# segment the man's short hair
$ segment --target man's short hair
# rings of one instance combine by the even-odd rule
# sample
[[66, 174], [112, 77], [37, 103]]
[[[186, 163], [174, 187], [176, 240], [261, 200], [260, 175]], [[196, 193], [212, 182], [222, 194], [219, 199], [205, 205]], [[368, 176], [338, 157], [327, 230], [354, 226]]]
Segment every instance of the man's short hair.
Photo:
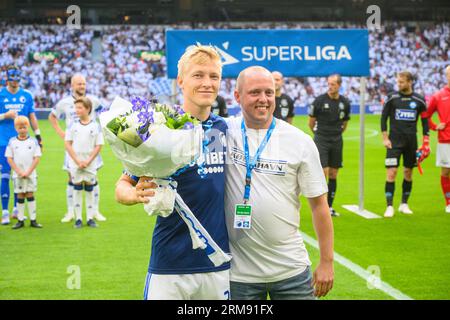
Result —
[[245, 81], [248, 72], [252, 72], [257, 71], [264, 73], [265, 73], [271, 77], [273, 82], [275, 83], [272, 73], [267, 69], [265, 67], [259, 66], [250, 66], [240, 72], [237, 78], [236, 83], [236, 91], [240, 93], [242, 92], [242, 87]]
[[85, 80], [86, 80], [86, 77], [81, 73], [76, 73], [72, 75], [71, 80], [71, 86], [76, 78], [81, 78]]
[[74, 104], [81, 103], [85, 108], [89, 110], [89, 114], [91, 113], [92, 109], [92, 103], [90, 99], [86, 97], [80, 97], [74, 101]]
[[401, 71], [397, 73], [397, 77], [401, 77], [406, 79], [406, 80], [411, 82], [415, 79], [414, 78], [413, 74], [410, 71], [404, 70], [402, 71]]
[[336, 73], [337, 74], [332, 74], [327, 77], [327, 79], [328, 79], [332, 77], [336, 77], [337, 82], [340, 86], [342, 83], [342, 79], [341, 75]]
[[210, 61], [216, 62], [220, 68], [220, 73], [222, 70], [222, 66], [221, 57], [217, 50], [210, 46], [197, 45], [189, 47], [186, 51], [181, 57], [178, 62], [178, 76], [182, 79], [184, 75], [184, 71], [186, 67], [189, 63], [193, 63], [203, 65]]
[[17, 65], [11, 64], [7, 66], [6, 68], [7, 72], [9, 70], [20, 70]]

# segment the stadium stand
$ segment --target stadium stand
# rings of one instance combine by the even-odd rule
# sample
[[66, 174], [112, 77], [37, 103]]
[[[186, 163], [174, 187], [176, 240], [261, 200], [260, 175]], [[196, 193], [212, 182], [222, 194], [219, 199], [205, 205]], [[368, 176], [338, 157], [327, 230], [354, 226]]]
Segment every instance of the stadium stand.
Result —
[[[167, 96], [171, 86], [171, 81], [165, 78], [166, 63], [164, 54], [165, 46], [164, 30], [168, 28], [190, 29], [192, 24], [170, 25], [119, 25], [85, 26], [80, 30], [72, 30], [60, 25], [18, 25], [2, 23], [0, 27], [0, 69], [12, 64], [19, 65], [23, 73], [23, 86], [31, 91], [34, 95], [37, 108], [50, 108], [64, 95], [68, 93], [70, 76], [76, 72], [82, 72], [87, 76], [89, 92], [100, 97], [107, 106], [117, 94], [126, 98], [135, 95], [147, 95], [150, 90], [154, 94]], [[444, 23], [429, 25], [414, 23], [389, 23], [383, 25], [380, 31], [369, 31], [371, 75], [367, 87], [367, 103], [373, 105], [381, 105], [383, 96], [394, 88], [395, 82], [394, 74], [403, 69], [408, 69], [416, 75], [415, 90], [426, 96], [430, 95], [446, 82], [441, 72], [444, 65], [450, 64], [450, 23]], [[296, 107], [305, 107], [313, 101], [314, 97], [326, 90], [326, 78], [306, 77], [304, 78], [287, 78], [285, 82], [285, 92], [294, 99]], [[195, 27], [207, 29], [256, 28], [264, 29], [271, 28], [360, 28], [364, 26], [347, 23], [220, 23], [199, 24]], [[355, 104], [359, 103], [359, 78], [344, 78], [341, 92]], [[224, 79], [220, 92], [231, 108], [235, 104], [233, 96], [235, 79]], [[101, 49], [102, 59], [94, 59], [92, 55], [93, 37], [101, 35]]]

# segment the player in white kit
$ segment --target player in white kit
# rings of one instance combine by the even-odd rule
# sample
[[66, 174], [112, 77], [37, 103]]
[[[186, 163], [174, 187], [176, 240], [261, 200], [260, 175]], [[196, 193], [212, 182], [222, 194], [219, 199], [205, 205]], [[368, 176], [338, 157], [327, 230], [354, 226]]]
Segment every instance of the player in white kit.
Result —
[[65, 143], [66, 149], [69, 155], [68, 166], [70, 178], [74, 186], [73, 196], [74, 210], [76, 222], [74, 227], [79, 228], [82, 226], [82, 196], [84, 187], [87, 216], [87, 225], [91, 227], [98, 227], [93, 219], [95, 214], [93, 189], [97, 181], [97, 165], [95, 161], [104, 143], [102, 133], [99, 124], [91, 119], [89, 115], [92, 109], [92, 104], [88, 98], [83, 97], [75, 100], [75, 111], [79, 119], [73, 122], [71, 126], [67, 129], [65, 136]]
[[[64, 116], [66, 124], [66, 129], [70, 127], [72, 123], [78, 119], [78, 117], [75, 112], [74, 101], [77, 99], [85, 96], [88, 97], [92, 104], [91, 120], [96, 120], [96, 113], [102, 108], [100, 100], [96, 97], [91, 95], [86, 95], [86, 82], [85, 77], [79, 74], [75, 74], [71, 80], [71, 84], [72, 94], [59, 101], [52, 110], [49, 116], [49, 120], [58, 135], [64, 140], [65, 138], [65, 133], [59, 125], [58, 120], [59, 119]], [[68, 165], [69, 156], [66, 152], [63, 170], [68, 171], [69, 175], [69, 179], [66, 191], [67, 211], [61, 222], [70, 222], [74, 217], [73, 192], [73, 183], [71, 180]], [[99, 203], [100, 189], [97, 183], [94, 187], [94, 209], [95, 213], [94, 218], [98, 221], [105, 221], [106, 219], [99, 211]], [[94, 161], [96, 164], [98, 170], [104, 165], [100, 156]]]
[[28, 211], [30, 218], [30, 227], [43, 228], [36, 220], [36, 202], [34, 198], [34, 193], [37, 189], [37, 175], [35, 169], [39, 162], [41, 155], [41, 149], [36, 138], [30, 137], [28, 133], [30, 123], [27, 117], [23, 116], [17, 116], [14, 121], [14, 125], [18, 135], [10, 139], [6, 149], [5, 156], [10, 166], [13, 170], [12, 178], [13, 176], [14, 191], [17, 195], [18, 222], [12, 229], [19, 229], [24, 227], [25, 198], [27, 199], [28, 207]]

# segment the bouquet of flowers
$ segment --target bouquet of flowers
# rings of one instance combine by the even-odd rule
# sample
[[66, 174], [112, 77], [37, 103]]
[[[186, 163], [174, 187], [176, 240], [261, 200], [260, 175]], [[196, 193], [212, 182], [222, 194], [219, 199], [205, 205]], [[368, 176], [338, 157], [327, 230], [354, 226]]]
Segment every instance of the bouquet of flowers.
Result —
[[146, 176], [156, 178], [154, 182], [159, 186], [155, 189], [155, 196], [150, 198], [148, 203], [144, 205], [144, 209], [151, 215], [169, 216], [175, 209], [188, 226], [194, 249], [200, 248], [205, 249], [214, 265], [220, 265], [230, 260], [229, 256], [224, 253], [211, 238], [207, 232], [201, 225], [176, 191], [177, 183], [170, 177], [181, 173], [190, 166], [196, 163], [198, 159], [203, 159], [204, 136], [202, 124], [179, 107], [161, 104], [138, 97], [133, 98], [131, 102], [116, 96], [109, 110], [100, 114], [100, 122], [106, 140], [110, 145], [113, 153], [122, 163], [127, 172], [138, 177]]

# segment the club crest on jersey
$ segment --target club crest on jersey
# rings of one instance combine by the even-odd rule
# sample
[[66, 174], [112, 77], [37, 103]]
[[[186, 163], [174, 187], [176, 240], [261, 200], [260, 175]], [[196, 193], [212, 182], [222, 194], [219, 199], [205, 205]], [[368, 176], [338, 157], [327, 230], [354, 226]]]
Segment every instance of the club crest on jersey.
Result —
[[327, 103], [325, 103], [324, 106], [325, 109], [329, 109], [329, 104]]
[[344, 110], [344, 105], [341, 101], [339, 104], [339, 108], [340, 110]]
[[415, 121], [416, 119], [416, 114], [417, 114], [416, 110], [402, 109], [396, 109], [395, 112], [395, 118], [396, 120], [405, 121]]
[[286, 99], [282, 99], [281, 102], [280, 102], [283, 107], [287, 106], [288, 104], [287, 100]]
[[26, 98], [23, 96], [22, 95], [19, 99], [19, 100], [21, 103], [25, 103], [26, 102]]
[[417, 107], [417, 103], [413, 101], [411, 101], [409, 105], [411, 107], [409, 108], [415, 109]]

